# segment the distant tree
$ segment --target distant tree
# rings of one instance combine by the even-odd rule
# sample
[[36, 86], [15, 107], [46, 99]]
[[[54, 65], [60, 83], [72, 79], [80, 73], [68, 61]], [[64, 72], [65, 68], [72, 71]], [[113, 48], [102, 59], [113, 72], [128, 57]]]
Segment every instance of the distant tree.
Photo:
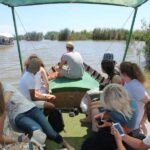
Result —
[[144, 41], [144, 39], [145, 31], [139, 30], [135, 30], [133, 33], [133, 39], [136, 40], [140, 41]]
[[146, 68], [150, 70], [150, 24], [143, 23], [144, 33], [144, 39], [145, 43], [144, 52], [146, 63]]
[[128, 32], [127, 30], [121, 29], [109, 29], [105, 28], [105, 29], [96, 28], [93, 30], [93, 34], [92, 39], [95, 40], [126, 40], [126, 39]]
[[[44, 39], [55, 40], [65, 41], [68, 40], [91, 40], [89, 39], [96, 40], [127, 40], [128, 30], [123, 29], [119, 29], [97, 28], [93, 29], [93, 31], [89, 31], [85, 30], [79, 31], [77, 32], [72, 30], [71, 32], [67, 27], [59, 32], [54, 31], [50, 31], [45, 34]], [[23, 37], [22, 34], [19, 38], [20, 40], [24, 39], [29, 41], [31, 40], [35, 41], [42, 40], [43, 38], [43, 33], [40, 32], [38, 33], [34, 31], [35, 32], [30, 32], [26, 33]], [[137, 30], [133, 32], [133, 34], [132, 39], [135, 40], [142, 41], [144, 40], [145, 32], [146, 31], [141, 30]]]
[[42, 32], [38, 32], [38, 33], [34, 31], [32, 32], [28, 32], [24, 35], [24, 39], [28, 41], [39, 41], [43, 39], [43, 33]]
[[70, 32], [71, 33], [69, 29], [68, 28], [64, 28], [66, 29], [60, 31], [59, 33], [58, 40], [60, 41], [64, 41], [69, 40], [70, 36]]
[[44, 37], [44, 39], [53, 40], [57, 40], [58, 38], [58, 32], [54, 31], [49, 31], [51, 32], [47, 32]]
[[102, 32], [100, 28], [95, 28], [93, 31], [93, 37], [92, 35], [93, 40], [101, 40], [102, 38], [101, 39], [102, 33]]

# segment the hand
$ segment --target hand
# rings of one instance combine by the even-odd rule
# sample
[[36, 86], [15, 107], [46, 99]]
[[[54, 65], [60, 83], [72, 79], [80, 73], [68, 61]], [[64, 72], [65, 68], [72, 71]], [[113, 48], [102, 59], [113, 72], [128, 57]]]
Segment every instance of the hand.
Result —
[[91, 101], [89, 105], [90, 105], [90, 109], [93, 109], [101, 107], [100, 106], [100, 101]]
[[19, 136], [18, 137], [17, 141], [20, 142], [28, 143], [29, 142], [28, 133], [27, 135], [23, 134]]
[[110, 122], [105, 121], [107, 120], [102, 120], [103, 124], [101, 125], [97, 124], [99, 123], [96, 124], [97, 128], [101, 128], [110, 127], [112, 126], [112, 123]]
[[119, 133], [117, 129], [115, 127], [111, 127], [111, 134], [114, 135], [114, 136], [116, 140], [117, 141], [121, 141], [122, 139], [122, 138]]
[[98, 119], [103, 119], [104, 115], [104, 113], [100, 113], [94, 116], [95, 120]]
[[108, 127], [112, 126], [112, 123], [111, 122], [107, 122], [107, 121], [109, 118], [109, 116], [110, 114], [106, 112], [102, 112], [104, 113], [99, 113], [98, 115], [94, 116], [95, 120], [97, 122], [96, 120], [98, 119], [102, 119], [100, 120], [104, 123], [102, 125], [98, 125], [98, 122], [97, 124], [97, 126], [96, 124], [97, 128], [101, 128]]
[[46, 94], [45, 97], [47, 100], [47, 101], [51, 102], [56, 99], [56, 96], [51, 94]]

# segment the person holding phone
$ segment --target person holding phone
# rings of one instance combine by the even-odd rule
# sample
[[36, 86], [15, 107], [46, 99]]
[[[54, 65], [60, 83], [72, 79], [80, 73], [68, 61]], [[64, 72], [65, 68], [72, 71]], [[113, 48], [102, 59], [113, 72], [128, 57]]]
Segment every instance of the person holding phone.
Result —
[[132, 133], [135, 127], [137, 116], [138, 111], [137, 107], [136, 102], [130, 99], [127, 93], [123, 87], [121, 85], [117, 84], [110, 84], [105, 87], [103, 93], [101, 97], [100, 106], [101, 106], [99, 114], [95, 116], [95, 121], [99, 119], [104, 123], [100, 124], [97, 123], [97, 128], [99, 128], [99, 132], [95, 132], [86, 139], [83, 144], [81, 148], [81, 150], [116, 150], [116, 143], [113, 135], [111, 134], [110, 129], [113, 123], [118, 123], [118, 122], [122, 125], [124, 129], [126, 134]]
[[123, 144], [124, 141], [126, 143], [136, 150], [140, 149], [141, 150], [146, 150], [150, 148], [150, 136], [147, 136], [145, 139], [141, 140], [130, 136], [126, 134], [123, 135], [125, 136], [121, 136], [119, 132], [116, 128], [115, 126], [112, 126], [111, 130], [111, 134], [114, 135], [117, 146], [117, 149], [120, 150], [126, 150], [125, 146]]

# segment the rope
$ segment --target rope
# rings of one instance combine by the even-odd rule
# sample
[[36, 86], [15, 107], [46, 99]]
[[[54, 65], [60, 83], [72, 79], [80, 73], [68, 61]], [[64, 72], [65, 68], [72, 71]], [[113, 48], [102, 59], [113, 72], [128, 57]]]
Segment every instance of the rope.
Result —
[[[21, 24], [23, 29], [24, 29], [24, 32], [27, 33], [27, 29], [26, 31], [25, 27], [22, 22], [19, 16], [19, 15], [15, 9], [15, 12]], [[37, 50], [32, 42], [29, 43], [32, 45], [33, 49]]]
[[[129, 15], [125, 21], [122, 26], [123, 29], [124, 27], [125, 26], [132, 15], [134, 11], [135, 10], [133, 10], [130, 15]], [[110, 49], [113, 44], [113, 43], [112, 41], [106, 50], [106, 53], [109, 49], [110, 51]]]

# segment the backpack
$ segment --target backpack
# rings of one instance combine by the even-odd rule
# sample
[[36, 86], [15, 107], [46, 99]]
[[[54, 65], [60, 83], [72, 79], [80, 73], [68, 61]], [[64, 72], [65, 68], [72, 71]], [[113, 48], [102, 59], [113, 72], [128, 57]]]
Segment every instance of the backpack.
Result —
[[60, 132], [64, 130], [64, 125], [65, 127], [63, 117], [61, 111], [57, 109], [53, 109], [55, 110], [51, 110], [48, 117], [48, 120], [54, 130], [59, 133]]

